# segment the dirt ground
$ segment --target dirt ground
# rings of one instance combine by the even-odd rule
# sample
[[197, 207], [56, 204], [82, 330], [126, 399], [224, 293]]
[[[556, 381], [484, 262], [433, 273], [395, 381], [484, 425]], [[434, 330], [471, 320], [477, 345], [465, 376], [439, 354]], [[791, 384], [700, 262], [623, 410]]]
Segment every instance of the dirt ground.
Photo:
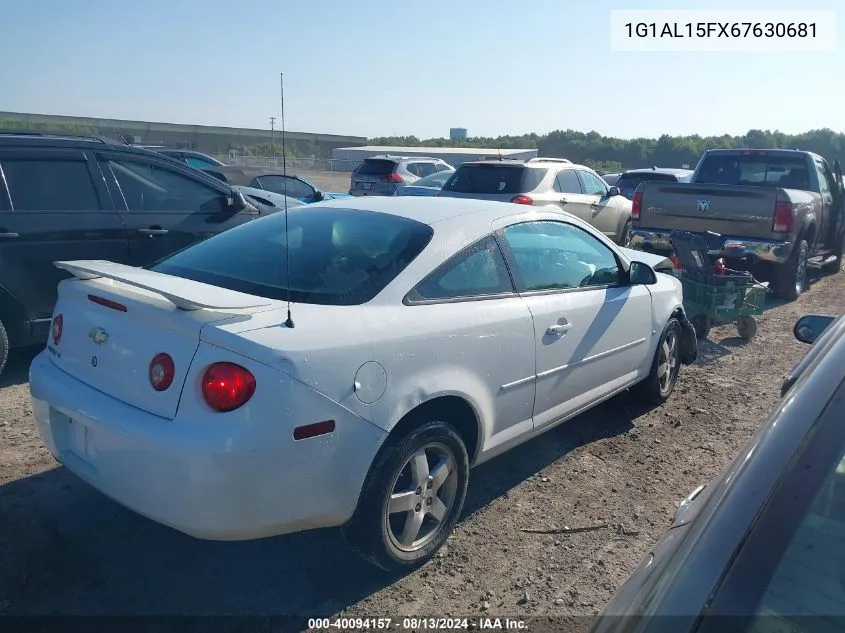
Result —
[[[8, 614], [163, 615], [335, 615], [401, 617], [405, 615], [518, 617], [536, 614], [585, 615], [597, 613], [665, 529], [680, 498], [715, 475], [738, 451], [777, 402], [781, 378], [806, 350], [790, 333], [796, 318], [805, 313], [837, 314], [843, 309], [845, 274], [819, 279], [797, 303], [771, 306], [759, 320], [759, 335], [745, 344], [731, 325], [714, 328], [697, 364], [683, 369], [674, 397], [661, 408], [645, 409], [625, 394], [472, 471], [465, 515], [441, 555], [418, 571], [403, 577], [387, 576], [348, 553], [336, 529], [249, 542], [219, 543], [196, 540], [137, 516], [98, 494], [57, 465], [41, 444], [32, 420], [26, 382], [27, 366], [33, 354], [13, 353], [8, 370], [0, 379], [0, 611]], [[536, 532], [564, 527], [578, 528], [608, 524], [606, 528], [566, 535]], [[344, 191], [328, 182], [329, 190]]]

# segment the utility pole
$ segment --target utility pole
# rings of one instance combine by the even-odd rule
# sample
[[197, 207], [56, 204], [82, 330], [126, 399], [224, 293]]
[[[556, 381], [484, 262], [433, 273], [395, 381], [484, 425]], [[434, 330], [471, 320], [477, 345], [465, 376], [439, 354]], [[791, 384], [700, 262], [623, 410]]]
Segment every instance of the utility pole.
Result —
[[274, 128], [276, 117], [274, 116], [269, 117], [271, 125], [271, 142], [272, 154], [274, 158], [276, 157], [274, 137]]

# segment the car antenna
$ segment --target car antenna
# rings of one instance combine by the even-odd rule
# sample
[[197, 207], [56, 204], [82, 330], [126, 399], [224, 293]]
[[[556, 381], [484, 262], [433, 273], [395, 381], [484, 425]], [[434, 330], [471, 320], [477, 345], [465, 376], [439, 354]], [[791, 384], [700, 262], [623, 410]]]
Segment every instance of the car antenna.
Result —
[[287, 189], [286, 166], [285, 136], [284, 95], [284, 84], [283, 73], [280, 73], [281, 115], [281, 135], [282, 149], [283, 171], [283, 179], [285, 227], [285, 275], [287, 310], [287, 318], [284, 325], [289, 328], [295, 328], [291, 313], [289, 249], [288, 228], [288, 212]]
[[498, 153], [498, 157], [499, 161], [502, 161], [501, 148], [499, 148], [501, 147], [497, 148]]

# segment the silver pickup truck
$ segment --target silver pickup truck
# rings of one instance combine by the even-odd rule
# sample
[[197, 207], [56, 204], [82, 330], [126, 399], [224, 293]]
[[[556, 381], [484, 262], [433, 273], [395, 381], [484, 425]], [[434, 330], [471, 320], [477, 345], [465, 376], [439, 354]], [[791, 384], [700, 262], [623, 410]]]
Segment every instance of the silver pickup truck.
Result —
[[689, 183], [642, 182], [633, 196], [631, 248], [662, 253], [672, 251], [670, 235], [674, 229], [706, 234], [711, 255], [724, 257], [729, 268], [750, 271], [759, 279], [770, 282], [777, 296], [787, 300], [795, 300], [806, 287], [808, 267], [818, 267], [827, 272], [838, 272], [841, 267], [845, 234], [845, 193], [839, 161], [831, 167], [825, 159], [811, 152], [778, 149], [772, 150], [737, 149], [733, 150], [708, 150], [700, 160]]

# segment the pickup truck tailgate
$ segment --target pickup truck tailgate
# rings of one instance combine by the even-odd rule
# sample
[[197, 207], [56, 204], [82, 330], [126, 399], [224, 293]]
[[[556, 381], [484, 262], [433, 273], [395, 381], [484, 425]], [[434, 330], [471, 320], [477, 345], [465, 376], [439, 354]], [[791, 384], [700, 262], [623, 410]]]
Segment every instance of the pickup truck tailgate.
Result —
[[679, 230], [698, 232], [711, 231], [726, 236], [756, 238], [771, 237], [774, 212], [780, 189], [773, 187], [743, 186], [715, 186], [684, 183], [670, 183], [646, 182], [641, 185], [641, 209], [638, 227], [670, 231]]

